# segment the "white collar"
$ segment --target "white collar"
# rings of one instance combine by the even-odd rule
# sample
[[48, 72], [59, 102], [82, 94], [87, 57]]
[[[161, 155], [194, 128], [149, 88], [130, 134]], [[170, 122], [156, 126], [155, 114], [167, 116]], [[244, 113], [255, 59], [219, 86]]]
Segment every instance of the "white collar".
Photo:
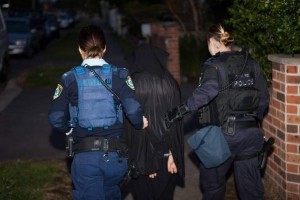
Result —
[[96, 66], [101, 66], [105, 64], [108, 64], [105, 60], [101, 58], [102, 59], [96, 58], [90, 58], [83, 60], [83, 61], [81, 65], [85, 65]]

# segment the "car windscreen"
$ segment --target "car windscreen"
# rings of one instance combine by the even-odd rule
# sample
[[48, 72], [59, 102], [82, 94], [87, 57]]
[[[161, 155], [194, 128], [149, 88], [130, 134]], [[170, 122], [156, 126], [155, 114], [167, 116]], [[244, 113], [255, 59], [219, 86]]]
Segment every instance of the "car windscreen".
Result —
[[57, 17], [54, 15], [46, 15], [46, 20], [47, 18], [48, 23], [53, 24], [57, 24]]

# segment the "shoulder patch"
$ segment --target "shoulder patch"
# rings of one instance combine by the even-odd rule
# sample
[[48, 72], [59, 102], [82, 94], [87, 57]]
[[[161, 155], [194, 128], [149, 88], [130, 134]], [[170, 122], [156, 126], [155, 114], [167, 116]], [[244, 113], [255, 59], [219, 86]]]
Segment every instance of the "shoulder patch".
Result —
[[133, 90], [135, 90], [134, 85], [130, 76], [127, 76], [127, 77], [126, 81], [125, 81], [128, 86], [129, 87]]
[[55, 99], [59, 97], [63, 89], [63, 87], [59, 84], [58, 84], [54, 94], [53, 97], [53, 99]]

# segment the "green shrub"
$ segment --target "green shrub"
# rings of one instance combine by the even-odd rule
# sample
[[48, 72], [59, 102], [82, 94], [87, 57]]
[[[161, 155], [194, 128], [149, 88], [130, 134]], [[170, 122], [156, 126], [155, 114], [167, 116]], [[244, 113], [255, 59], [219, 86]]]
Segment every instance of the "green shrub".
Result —
[[270, 80], [271, 74], [271, 64], [267, 59], [267, 55], [277, 53], [292, 54], [300, 52], [300, 39], [299, 35], [300, 27], [300, 1], [298, 0], [233, 0], [233, 5], [228, 9], [232, 17], [227, 22], [227, 24], [231, 25], [234, 31], [234, 38], [240, 46], [248, 48], [251, 52], [252, 56], [259, 61], [264, 71], [265, 76]]

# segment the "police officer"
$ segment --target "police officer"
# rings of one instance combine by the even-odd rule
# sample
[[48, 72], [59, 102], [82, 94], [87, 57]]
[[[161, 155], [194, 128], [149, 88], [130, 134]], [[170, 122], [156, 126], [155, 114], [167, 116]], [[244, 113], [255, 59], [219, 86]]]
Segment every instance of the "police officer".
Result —
[[110, 199], [117, 200], [121, 199], [121, 195], [118, 185], [127, 170], [126, 146], [121, 142], [121, 138], [123, 129], [122, 116], [123, 110], [127, 117], [136, 129], [142, 129], [147, 127], [148, 123], [147, 119], [143, 117], [143, 112], [138, 102], [134, 97], [134, 87], [128, 74], [127, 68], [118, 68], [109, 64], [102, 58], [106, 48], [106, 43], [103, 31], [97, 26], [91, 25], [81, 29], [78, 40], [79, 51], [83, 60], [82, 64], [63, 74], [53, 97], [53, 103], [49, 113], [49, 121], [52, 126], [62, 132], [72, 132], [74, 142], [73, 146], [74, 152], [74, 156], [71, 167], [71, 173], [74, 185], [73, 195], [75, 200], [90, 199], [96, 200]]
[[212, 199], [217, 200], [224, 199], [226, 184], [226, 175], [233, 164], [235, 182], [240, 199], [253, 200], [257, 200], [264, 199], [264, 189], [258, 165], [258, 153], [262, 147], [264, 140], [263, 134], [260, 130], [258, 122], [262, 120], [268, 109], [269, 103], [269, 95], [267, 85], [259, 65], [255, 60], [251, 58], [248, 52], [244, 50], [237, 51], [233, 50], [233, 37], [220, 25], [215, 25], [210, 28], [207, 38], [209, 53], [213, 56], [206, 60], [201, 70], [199, 86], [193, 92], [192, 96], [188, 98], [185, 104], [170, 111], [166, 114], [166, 119], [167, 125], [179, 119], [186, 113], [198, 110], [200, 126], [213, 125], [221, 126], [231, 151], [232, 155], [229, 159], [219, 166], [212, 168], [206, 168], [200, 162], [200, 181], [204, 200]]

